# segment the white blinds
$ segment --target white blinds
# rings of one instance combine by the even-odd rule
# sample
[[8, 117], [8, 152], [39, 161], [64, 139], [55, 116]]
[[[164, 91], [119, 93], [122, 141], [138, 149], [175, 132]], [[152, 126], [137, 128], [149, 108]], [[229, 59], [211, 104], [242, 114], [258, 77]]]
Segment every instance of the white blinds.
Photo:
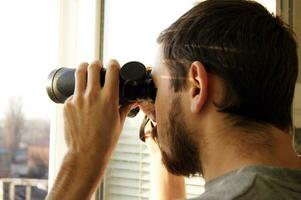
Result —
[[188, 198], [192, 198], [198, 196], [204, 192], [204, 185], [205, 183], [203, 178], [199, 177], [193, 177], [191, 178], [187, 178], [185, 179], [186, 187], [186, 197]]
[[106, 200], [123, 199], [148, 199], [150, 193], [149, 190], [150, 186], [149, 175], [149, 155], [147, 150], [147, 146], [139, 140], [138, 133], [139, 122], [141, 121], [141, 116], [137, 116], [136, 118], [127, 120], [120, 139], [112, 158], [105, 177], [104, 186], [104, 192]]
[[149, 156], [147, 152], [146, 146], [139, 141], [137, 134], [128, 135], [123, 133], [123, 134], [113, 156], [105, 177], [105, 199], [148, 199], [150, 193], [149, 190], [150, 186], [149, 175]]

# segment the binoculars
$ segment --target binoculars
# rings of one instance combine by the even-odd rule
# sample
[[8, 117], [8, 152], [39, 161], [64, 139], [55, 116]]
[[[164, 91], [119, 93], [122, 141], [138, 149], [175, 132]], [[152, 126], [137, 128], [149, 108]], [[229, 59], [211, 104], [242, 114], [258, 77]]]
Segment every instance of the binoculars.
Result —
[[[133, 61], [125, 64], [121, 67], [119, 75], [119, 104], [124, 105], [128, 103], [135, 102], [143, 101], [154, 102], [156, 97], [156, 88], [153, 81], [151, 74], [151, 70], [147, 70], [145, 66], [139, 62]], [[48, 95], [53, 102], [58, 103], [64, 103], [64, 101], [74, 93], [75, 83], [75, 69], [67, 68], [61, 68], [53, 70], [49, 75], [46, 88]], [[101, 78], [99, 83], [102, 87], [104, 84], [106, 71], [103, 67], [100, 73]], [[138, 108], [131, 111], [128, 117], [133, 117], [139, 112], [139, 108]]]

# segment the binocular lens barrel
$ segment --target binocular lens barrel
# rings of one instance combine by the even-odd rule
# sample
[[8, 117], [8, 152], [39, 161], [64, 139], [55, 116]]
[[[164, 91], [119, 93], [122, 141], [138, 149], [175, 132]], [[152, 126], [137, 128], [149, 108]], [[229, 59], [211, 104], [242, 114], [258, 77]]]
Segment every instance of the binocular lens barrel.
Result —
[[[149, 70], [147, 70], [143, 64], [139, 62], [134, 61], [124, 64], [120, 70], [119, 93], [119, 101], [121, 106], [129, 102], [145, 101], [149, 101], [154, 102], [156, 95], [156, 89]], [[53, 102], [58, 103], [64, 103], [64, 101], [74, 93], [75, 83], [75, 69], [65, 68], [61, 68], [53, 70], [49, 75], [46, 88], [48, 95]], [[105, 78], [106, 70], [102, 69], [100, 73], [101, 76], [99, 85], [103, 86], [105, 82]]]

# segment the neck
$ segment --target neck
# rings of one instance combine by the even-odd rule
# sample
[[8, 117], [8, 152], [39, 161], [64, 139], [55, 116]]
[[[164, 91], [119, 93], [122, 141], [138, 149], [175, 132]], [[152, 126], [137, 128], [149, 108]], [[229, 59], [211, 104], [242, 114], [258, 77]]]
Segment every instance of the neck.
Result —
[[211, 126], [210, 133], [207, 133], [206, 144], [200, 145], [204, 148], [201, 149], [202, 155], [201, 155], [203, 166], [203, 176], [206, 181], [213, 179], [226, 173], [244, 167], [252, 165], [265, 165], [279, 167], [301, 169], [301, 160], [294, 151], [292, 145], [292, 139], [290, 135], [273, 127], [269, 127], [265, 131], [250, 133], [252, 132], [245, 132], [234, 129], [224, 127], [219, 129], [213, 128], [217, 125]]

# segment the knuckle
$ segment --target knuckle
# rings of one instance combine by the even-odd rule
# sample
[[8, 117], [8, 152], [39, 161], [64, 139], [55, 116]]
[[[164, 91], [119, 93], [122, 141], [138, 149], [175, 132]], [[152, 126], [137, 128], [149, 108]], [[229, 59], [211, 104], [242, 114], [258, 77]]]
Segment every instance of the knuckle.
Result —
[[76, 95], [74, 99], [74, 103], [77, 107], [82, 108], [84, 104], [84, 102], [82, 96]]
[[98, 95], [99, 93], [99, 91], [97, 87], [93, 85], [94, 86], [92, 86], [86, 89], [88, 90], [86, 92], [87, 96], [93, 96], [94, 97]]
[[91, 63], [88, 67], [88, 71], [94, 70], [98, 67], [96, 66], [92, 64]]
[[103, 100], [104, 104], [108, 104], [112, 101], [111, 100], [110, 96], [104, 96]]
[[72, 108], [73, 107], [73, 103], [70, 101], [66, 101], [64, 104], [63, 109], [64, 113], [68, 113]]
[[113, 96], [112, 92], [108, 92], [105, 96], [104, 94], [104, 101], [106, 104], [110, 104], [114, 102], [115, 100], [116, 102], [116, 99], [114, 95]]
[[86, 101], [88, 105], [94, 104], [95, 100], [96, 102], [97, 97], [97, 93], [95, 92], [93, 91], [95, 90], [91, 90], [87, 91], [87, 92], [85, 96], [85, 101]]
[[94, 70], [102, 68], [101, 67], [101, 65], [99, 61], [93, 61], [88, 67], [89, 70]]

